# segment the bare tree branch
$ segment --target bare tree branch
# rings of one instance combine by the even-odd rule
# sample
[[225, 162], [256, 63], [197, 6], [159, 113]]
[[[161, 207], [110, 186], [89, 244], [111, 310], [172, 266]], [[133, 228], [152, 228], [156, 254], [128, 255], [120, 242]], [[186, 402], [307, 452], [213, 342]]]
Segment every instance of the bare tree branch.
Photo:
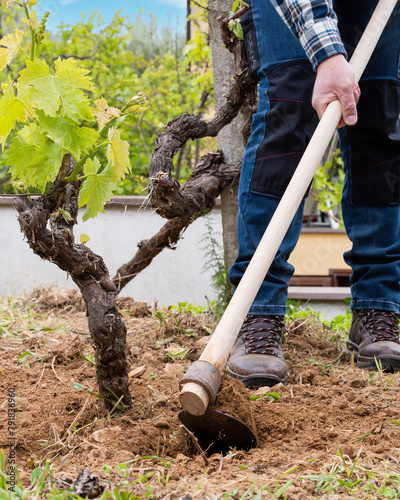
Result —
[[176, 118], [167, 125], [157, 139], [155, 149], [149, 165], [150, 177], [150, 199], [152, 205], [160, 215], [166, 218], [181, 216], [186, 207], [183, 193], [181, 197], [182, 210], [178, 203], [180, 186], [171, 176], [174, 156], [189, 139], [195, 140], [205, 137], [215, 137], [221, 129], [233, 120], [241, 110], [245, 113], [246, 122], [243, 132], [246, 143], [250, 132], [251, 117], [256, 108], [257, 103], [256, 90], [257, 84], [249, 68], [243, 41], [236, 38], [228, 29], [228, 19], [220, 17], [219, 19], [223, 40], [226, 46], [234, 55], [236, 69], [233, 82], [226, 97], [226, 102], [211, 121], [207, 122], [200, 117], [186, 113]]
[[[181, 190], [174, 193], [176, 197], [170, 195], [171, 209], [173, 213], [180, 211], [180, 215], [168, 221], [155, 236], [148, 240], [141, 241], [138, 245], [139, 249], [133, 259], [119, 268], [113, 280], [119, 291], [152, 262], [155, 257], [165, 248], [173, 249], [184, 231], [191, 223], [199, 217], [204, 215], [214, 207], [217, 196], [238, 177], [240, 170], [240, 165], [230, 165], [223, 163], [222, 152], [205, 154], [190, 177], [182, 186]], [[170, 179], [164, 179], [163, 183], [165, 190], [174, 190], [174, 181]]]

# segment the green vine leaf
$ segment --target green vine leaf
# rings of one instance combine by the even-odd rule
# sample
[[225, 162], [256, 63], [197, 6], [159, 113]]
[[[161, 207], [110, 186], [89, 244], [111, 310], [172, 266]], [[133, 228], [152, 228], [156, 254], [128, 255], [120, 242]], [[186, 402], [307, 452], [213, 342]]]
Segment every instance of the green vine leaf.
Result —
[[110, 200], [112, 194], [116, 187], [117, 177], [114, 170], [109, 162], [105, 168], [99, 173], [101, 166], [99, 160], [95, 157], [93, 161], [90, 159], [87, 160], [84, 167], [84, 174], [86, 178], [83, 183], [80, 192], [79, 203], [79, 207], [87, 206], [86, 210], [83, 216], [83, 221], [96, 217], [98, 212], [105, 213], [104, 208], [105, 203]]
[[29, 26], [34, 29], [38, 29], [42, 26], [41, 25], [38, 20], [37, 15], [37, 11], [31, 11], [30, 13], [30, 17], [29, 19], [25, 18], [21, 18], [21, 21]]
[[147, 99], [144, 91], [140, 91], [140, 92], [130, 100], [129, 105], [125, 112], [134, 114], [139, 113], [146, 111], [149, 107], [147, 104]]
[[84, 245], [89, 242], [91, 238], [90, 237], [90, 236], [85, 233], [81, 233], [80, 238], [80, 243]]
[[95, 114], [98, 124], [98, 128], [100, 132], [112, 117], [117, 117], [121, 115], [121, 111], [117, 108], [109, 106], [106, 100], [102, 97], [101, 99], [95, 101], [95, 104], [97, 107], [99, 109], [94, 111], [94, 116]]
[[24, 100], [26, 96], [27, 92], [22, 92], [20, 96], [17, 97], [10, 78], [5, 86], [3, 97], [0, 100], [0, 137], [4, 143], [10, 132], [15, 127], [16, 121], [25, 122], [27, 118], [27, 104], [24, 105]]
[[66, 150], [72, 154], [77, 162], [81, 156], [82, 152], [88, 152], [98, 140], [99, 136], [98, 132], [87, 127], [81, 126], [67, 118], [59, 117], [52, 117], [45, 115], [42, 111], [38, 111], [39, 125], [41, 132], [47, 134], [55, 141], [60, 143]]
[[237, 19], [229, 21], [228, 26], [229, 30], [233, 32], [237, 38], [242, 39], [244, 38], [243, 30], [239, 19]]
[[24, 127], [19, 133], [15, 135], [11, 144], [7, 152], [7, 158], [8, 164], [14, 167], [10, 170], [13, 174], [13, 178], [16, 178], [18, 174], [15, 170], [21, 165], [26, 165], [32, 162], [38, 146], [33, 139], [32, 135], [33, 135], [30, 127]]
[[58, 208], [54, 216], [57, 217], [60, 215], [63, 217], [66, 222], [70, 222], [74, 220], [70, 213], [64, 209]]
[[93, 118], [93, 112], [90, 106], [90, 101], [82, 90], [93, 90], [93, 85], [90, 77], [87, 76], [88, 70], [82, 69], [78, 67], [75, 60], [71, 58], [65, 60], [57, 59], [55, 62], [56, 73], [52, 75], [49, 67], [45, 61], [37, 59], [32, 62], [27, 60], [27, 67], [21, 71], [18, 83], [19, 88], [31, 87], [31, 98], [36, 104], [38, 109], [43, 110], [47, 116], [55, 117], [59, 111], [62, 117], [66, 117], [76, 120], [82, 119], [91, 121]]
[[120, 140], [120, 132], [114, 128], [110, 128], [108, 132], [108, 138], [110, 142], [108, 147], [108, 151], [107, 156], [115, 170], [117, 177], [117, 181], [123, 178], [126, 173], [131, 173], [131, 168], [129, 156], [129, 142]]
[[27, 127], [15, 137], [9, 149], [7, 158], [10, 166], [10, 171], [13, 180], [18, 179], [27, 186], [38, 187], [43, 194], [48, 182], [53, 182], [58, 174], [64, 153], [62, 146], [58, 143], [54, 143], [46, 137], [34, 130], [28, 136]]
[[0, 71], [2, 71], [12, 60], [20, 48], [23, 36], [23, 32], [17, 28], [15, 34], [10, 34], [0, 39]]

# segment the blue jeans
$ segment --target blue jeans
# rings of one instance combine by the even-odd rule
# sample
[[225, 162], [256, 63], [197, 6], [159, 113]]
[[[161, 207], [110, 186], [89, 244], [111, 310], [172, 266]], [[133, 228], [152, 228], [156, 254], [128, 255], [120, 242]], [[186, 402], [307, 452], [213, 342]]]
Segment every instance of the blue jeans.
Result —
[[[343, 256], [353, 271], [351, 278], [352, 309], [373, 308], [400, 312], [400, 26], [400, 3], [392, 16], [360, 82], [362, 95], [358, 106], [359, 120], [356, 126], [340, 129], [340, 142], [346, 176], [342, 199], [343, 219], [353, 248]], [[259, 109], [253, 117], [251, 134], [245, 151], [239, 187], [239, 213], [238, 222], [239, 254], [229, 273], [230, 282], [237, 286], [269, 222], [318, 122], [317, 116], [310, 104], [315, 75], [297, 38], [291, 33], [268, 0], [251, 0], [251, 8], [242, 19], [250, 67], [259, 80]], [[302, 225], [304, 202], [297, 212], [249, 312], [261, 315], [286, 314], [287, 286], [295, 269], [287, 261], [298, 240]], [[339, 20], [339, 28], [347, 50], [351, 54], [378, 0], [338, 0], [334, 3]]]

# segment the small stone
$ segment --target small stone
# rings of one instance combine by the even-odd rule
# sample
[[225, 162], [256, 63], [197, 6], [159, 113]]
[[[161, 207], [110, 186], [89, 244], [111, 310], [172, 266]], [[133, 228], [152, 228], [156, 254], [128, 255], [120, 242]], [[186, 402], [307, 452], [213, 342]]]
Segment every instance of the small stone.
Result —
[[135, 368], [129, 372], [128, 376], [130, 380], [141, 377], [145, 372], [147, 368], [147, 366], [146, 365], [142, 365], [142, 366]]
[[[181, 479], [181, 475], [178, 470], [174, 470], [171, 472], [169, 472], [169, 480], [172, 481], [179, 481]], [[190, 498], [192, 498], [191, 496]]]
[[92, 438], [95, 442], [99, 442], [100, 443], [105, 441], [108, 436], [112, 439], [112, 434], [121, 432], [121, 427], [117, 426], [114, 427], [106, 427], [108, 428], [98, 430], [92, 433]]
[[179, 462], [185, 462], [189, 460], [189, 458], [181, 453], [178, 453], [176, 457], [176, 461]]
[[361, 388], [365, 386], [366, 384], [367, 383], [363, 380], [354, 380], [350, 382], [350, 386], [354, 388]]
[[127, 462], [135, 459], [135, 455], [133, 453], [126, 450], [122, 450], [116, 454], [114, 460], [118, 462], [119, 463]]
[[4, 410], [5, 409], [9, 409], [7, 408], [13, 409], [16, 411], [22, 411], [28, 409], [29, 403], [27, 399], [26, 398], [18, 397], [12, 397], [14, 398], [6, 399], [0, 406], [0, 408]]
[[347, 455], [350, 459], [354, 459], [356, 457], [357, 453], [357, 452], [354, 446], [350, 444], [347, 444], [341, 447], [341, 449], [343, 455]]
[[96, 430], [102, 430], [108, 427], [109, 423], [105, 420], [100, 420], [96, 422], [95, 427]]
[[175, 378], [179, 378], [183, 377], [184, 373], [183, 369], [183, 365], [182, 365], [178, 363], [167, 363], [164, 369], [165, 373], [169, 376]]
[[204, 336], [206, 337], [202, 337], [195, 342], [194, 345], [197, 348], [205, 348], [207, 345], [211, 337], [212, 336]]
[[147, 366], [152, 368], [155, 367], [158, 361], [156, 358], [156, 354], [155, 354], [151, 352], [147, 352], [143, 354], [142, 358], [142, 362], [147, 365]]
[[196, 457], [193, 463], [199, 471], [205, 467], [205, 463], [203, 457], [199, 455], [199, 456]]
[[368, 414], [367, 410], [363, 407], [362, 406], [358, 406], [353, 409], [353, 414], [359, 416], [364, 416]]
[[258, 388], [253, 394], [257, 396], [261, 396], [270, 392], [270, 387], [266, 386], [265, 386]]
[[106, 430], [104, 429], [100, 429], [100, 430], [93, 432], [91, 437], [93, 441], [98, 442], [102, 442], [104, 439], [104, 434]]
[[136, 356], [140, 355], [141, 351], [141, 349], [137, 346], [135, 345], [131, 347], [130, 352], [132, 356]]
[[167, 419], [162, 417], [163, 418], [159, 418], [154, 424], [155, 427], [163, 429], [166, 429], [170, 427], [170, 425]]

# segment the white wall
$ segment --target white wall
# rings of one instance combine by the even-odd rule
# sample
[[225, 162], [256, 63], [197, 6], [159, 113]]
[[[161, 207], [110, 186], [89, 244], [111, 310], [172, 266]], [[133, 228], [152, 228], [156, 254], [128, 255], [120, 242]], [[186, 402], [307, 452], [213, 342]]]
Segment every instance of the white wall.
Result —
[[[139, 301], [145, 301], [152, 305], [156, 299], [159, 306], [177, 304], [179, 300], [206, 305], [205, 294], [211, 301], [215, 296], [215, 291], [211, 285], [211, 271], [201, 272], [205, 262], [205, 243], [201, 241], [207, 232], [204, 217], [191, 224], [178, 243], [176, 250], [166, 249], [154, 259], [148, 268], [143, 271], [128, 285], [121, 291], [121, 296], [130, 296]], [[130, 260], [136, 252], [138, 241], [152, 237], [166, 221], [148, 209], [138, 211], [138, 206], [109, 205], [105, 215], [101, 214], [95, 219], [84, 222], [80, 221], [75, 230], [75, 236], [78, 242], [80, 233], [87, 233], [91, 238], [88, 244], [93, 251], [101, 255], [113, 276], [120, 265]], [[16, 211], [3, 201], [0, 207], [0, 295], [17, 294], [31, 290], [37, 286], [54, 284], [60, 288], [75, 288], [74, 283], [55, 265], [41, 259], [32, 252], [22, 235], [16, 217]], [[209, 216], [213, 229], [213, 235], [222, 245], [220, 208], [216, 207]]]

